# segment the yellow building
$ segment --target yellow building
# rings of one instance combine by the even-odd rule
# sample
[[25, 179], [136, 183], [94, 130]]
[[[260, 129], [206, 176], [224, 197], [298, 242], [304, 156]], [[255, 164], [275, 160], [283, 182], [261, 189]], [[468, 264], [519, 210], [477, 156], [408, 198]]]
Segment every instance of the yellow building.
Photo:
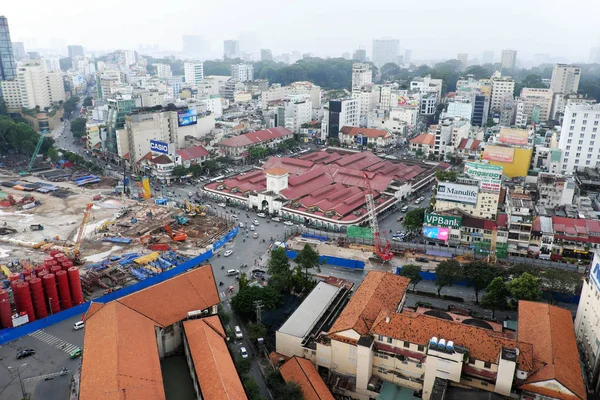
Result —
[[523, 177], [527, 176], [530, 167], [533, 151], [533, 147], [515, 147], [496, 145], [490, 145], [485, 147], [481, 159], [489, 161], [490, 164], [500, 166], [503, 168], [503, 174], [510, 178], [517, 177]]

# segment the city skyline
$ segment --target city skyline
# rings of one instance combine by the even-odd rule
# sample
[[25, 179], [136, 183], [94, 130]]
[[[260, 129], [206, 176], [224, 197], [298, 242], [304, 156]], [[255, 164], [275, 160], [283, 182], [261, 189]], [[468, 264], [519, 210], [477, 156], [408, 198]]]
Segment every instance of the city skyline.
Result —
[[[543, 40], [535, 40], [521, 29], [510, 29], [501, 31], [485, 30], [486, 34], [473, 35], [460, 24], [449, 24], [450, 20], [464, 22], [467, 17], [463, 10], [475, 5], [474, 0], [463, 0], [460, 7], [435, 0], [425, 9], [419, 4], [399, 6], [390, 2], [383, 2], [378, 9], [341, 6], [338, 2], [300, 5], [290, 4], [274, 9], [268, 0], [259, 5], [242, 3], [225, 8], [209, 3], [203, 6], [202, 15], [188, 11], [194, 9], [195, 4], [184, 1], [170, 7], [168, 13], [146, 1], [142, 9], [136, 1], [118, 5], [115, 0], [90, 5], [83, 15], [75, 2], [68, 0], [58, 13], [51, 3], [36, 0], [26, 9], [14, 3], [5, 4], [2, 12], [10, 21], [12, 41], [22, 41], [31, 49], [55, 49], [71, 44], [79, 44], [92, 51], [123, 49], [138, 49], [140, 44], [158, 45], [162, 52], [181, 52], [183, 48], [182, 39], [183, 35], [200, 35], [209, 43], [210, 52], [206, 59], [223, 57], [223, 40], [240, 40], [240, 50], [259, 59], [260, 49], [271, 49], [274, 55], [296, 51], [322, 57], [334, 57], [363, 48], [371, 59], [373, 40], [388, 37], [399, 40], [400, 55], [407, 49], [412, 50], [412, 58], [418, 60], [452, 59], [459, 53], [469, 54], [469, 60], [481, 60], [483, 51], [493, 51], [497, 63], [503, 49], [516, 49], [521, 61], [533, 60], [547, 54], [551, 59], [567, 62], [587, 62], [592, 47], [600, 45], [598, 34], [594, 29], [593, 16], [600, 11], [600, 4], [586, 4], [587, 13], [579, 17], [579, 22], [564, 30], [560, 8], [535, 0], [519, 6], [520, 13], [514, 16], [511, 7], [496, 8], [490, 5], [478, 6], [478, 14], [472, 17], [478, 19], [487, 12], [496, 19], [510, 20], [512, 26], [525, 26], [532, 32], [544, 32]], [[321, 15], [344, 16], [335, 20], [378, 21], [372, 23], [350, 24], [332, 22], [326, 30], [322, 29], [320, 18], [304, 18], [304, 10], [310, 10]], [[399, 25], [394, 10], [407, 15], [437, 10], [428, 17], [427, 29], [423, 30], [419, 18], [408, 18]], [[259, 24], [253, 14], [266, 7], [274, 13]], [[283, 15], [287, 26], [295, 26], [283, 35], [272, 35], [273, 29], [280, 30]], [[136, 15], [131, 24], [123, 24], [123, 18], [115, 17], [114, 12], [117, 6], [122, 16]], [[224, 32], [220, 25], [227, 20], [243, 21]], [[90, 14], [103, 21], [102, 28], [89, 22]], [[245, 25], [244, 20], [254, 21]]]

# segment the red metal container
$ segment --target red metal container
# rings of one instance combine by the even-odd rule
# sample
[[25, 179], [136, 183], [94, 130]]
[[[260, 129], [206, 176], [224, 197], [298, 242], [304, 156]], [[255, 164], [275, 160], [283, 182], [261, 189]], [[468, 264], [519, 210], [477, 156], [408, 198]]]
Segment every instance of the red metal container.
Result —
[[62, 269], [65, 270], [69, 270], [72, 266], [73, 268], [73, 262], [69, 260], [62, 262]]
[[30, 291], [29, 284], [25, 282], [15, 285], [15, 290], [14, 294], [18, 312], [26, 312], [29, 318], [29, 322], [35, 321], [35, 315]]
[[170, 250], [170, 248], [168, 244], [164, 243], [157, 243], [151, 245], [151, 250], [156, 251], [166, 251]]
[[63, 269], [62, 268], [60, 265], [55, 265], [50, 268], [50, 272], [54, 274], [59, 271]]
[[62, 252], [59, 250], [51, 250], [49, 253], [50, 256], [53, 257], [57, 254], [59, 254]]
[[54, 274], [48, 273], [42, 279], [45, 295], [46, 293], [46, 299], [50, 305], [50, 310], [52, 314], [60, 312], [60, 305], [58, 291]]
[[24, 269], [22, 272], [23, 278], [25, 278], [32, 275], [34, 271], [35, 270], [31, 269], [27, 268], [29, 269]]
[[37, 277], [40, 278], [41, 278], [49, 273], [49, 271], [45, 269], [43, 269], [43, 270], [38, 273], [37, 272]]
[[79, 273], [79, 269], [76, 267], [70, 267], [68, 270], [68, 275], [73, 305], [78, 305], [84, 303], [84, 299], [81, 286], [81, 282]]
[[28, 282], [35, 277], [31, 275], [28, 276], [24, 277], [24, 281], [27, 282]]
[[36, 266], [34, 270], [35, 270], [35, 273], [37, 277], [41, 271], [46, 270], [46, 269], [45, 265], [39, 265], [37, 266]]
[[13, 281], [21, 279], [21, 275], [17, 273], [10, 274], [8, 278], [11, 283], [11, 285]]
[[15, 287], [16, 285], [20, 283], [21, 283], [25, 282], [21, 279], [17, 279], [12, 281], [11, 280], [10, 284], [13, 291], [14, 293]]
[[12, 309], [9, 300], [5, 299], [0, 299], [0, 326], [3, 328], [7, 328], [12, 327]]
[[45, 261], [45, 265], [49, 268], [53, 266], [58, 264], [58, 262], [57, 261], [53, 259], [53, 260], [46, 262]]
[[7, 290], [1, 289], [0, 290], [0, 300], [7, 299], [5, 300], [9, 300], [9, 294]]
[[56, 280], [58, 288], [58, 292], [60, 301], [60, 307], [62, 311], [66, 309], [71, 308], [72, 304], [72, 299], [71, 299], [69, 283], [68, 279], [67, 272], [63, 270], [56, 272]]
[[49, 257], [45, 257], [44, 259], [44, 263], [51, 261], [55, 260], [54, 259], [53, 255], [59, 252], [60, 251], [54, 250], [52, 250]]
[[63, 255], [64, 256], [59, 257], [55, 257], [55, 261], [59, 264], [57, 265], [62, 265], [63, 262], [68, 261], [68, 258]]
[[59, 251], [59, 252], [56, 253], [51, 256], [55, 259], [62, 257], [64, 257], [64, 254], [63, 253]]
[[38, 319], [44, 318], [48, 316], [46, 304], [46, 300], [44, 296], [42, 281], [40, 278], [33, 278], [29, 281], [31, 292], [33, 305], [36, 317]]

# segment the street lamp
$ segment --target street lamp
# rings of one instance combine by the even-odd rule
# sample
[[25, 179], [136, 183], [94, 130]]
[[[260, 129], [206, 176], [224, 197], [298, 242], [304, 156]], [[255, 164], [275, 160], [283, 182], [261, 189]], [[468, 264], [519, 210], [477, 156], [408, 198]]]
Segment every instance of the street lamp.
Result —
[[16, 369], [17, 371], [18, 376], [22, 393], [23, 398], [26, 398], [27, 396], [23, 382], [21, 378], [20, 371], [20, 370], [22, 367], [26, 367], [28, 365], [25, 363], [15, 368], [10, 366], [7, 367], [9, 370]]

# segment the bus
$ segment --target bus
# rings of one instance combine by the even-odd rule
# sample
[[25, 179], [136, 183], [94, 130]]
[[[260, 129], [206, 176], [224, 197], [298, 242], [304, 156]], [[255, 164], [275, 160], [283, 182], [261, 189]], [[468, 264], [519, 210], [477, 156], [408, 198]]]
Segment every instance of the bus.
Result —
[[209, 183], [211, 183], [223, 180], [226, 177], [222, 175], [209, 180]]

